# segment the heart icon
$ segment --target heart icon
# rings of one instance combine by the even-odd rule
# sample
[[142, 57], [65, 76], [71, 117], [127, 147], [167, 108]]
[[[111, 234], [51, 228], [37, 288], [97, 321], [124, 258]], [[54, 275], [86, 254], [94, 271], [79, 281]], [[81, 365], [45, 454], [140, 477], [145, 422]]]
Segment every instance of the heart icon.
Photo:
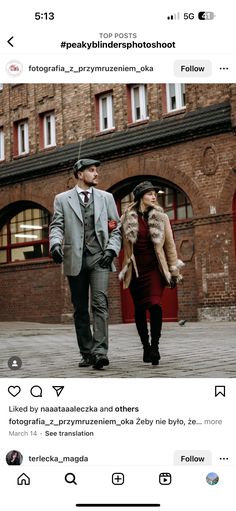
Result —
[[18, 386], [9, 386], [8, 389], [9, 394], [10, 394], [14, 397], [15, 397], [21, 392], [21, 388]]

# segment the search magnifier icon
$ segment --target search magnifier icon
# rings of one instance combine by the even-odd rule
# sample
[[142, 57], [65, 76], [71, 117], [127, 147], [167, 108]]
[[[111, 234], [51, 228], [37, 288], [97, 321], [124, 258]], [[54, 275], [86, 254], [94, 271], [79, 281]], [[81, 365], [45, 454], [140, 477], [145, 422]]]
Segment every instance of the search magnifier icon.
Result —
[[77, 485], [76, 478], [75, 479], [75, 474], [73, 473], [67, 473], [65, 476], [65, 481], [70, 484], [73, 483], [76, 485]]

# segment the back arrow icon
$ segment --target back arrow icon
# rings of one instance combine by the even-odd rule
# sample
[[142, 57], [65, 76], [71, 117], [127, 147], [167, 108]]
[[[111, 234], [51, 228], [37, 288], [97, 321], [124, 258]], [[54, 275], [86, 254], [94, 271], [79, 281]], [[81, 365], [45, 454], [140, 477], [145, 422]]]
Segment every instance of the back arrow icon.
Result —
[[11, 39], [12, 40], [14, 36], [10, 37], [8, 41], [6, 42], [13, 47], [15, 46], [11, 43]]

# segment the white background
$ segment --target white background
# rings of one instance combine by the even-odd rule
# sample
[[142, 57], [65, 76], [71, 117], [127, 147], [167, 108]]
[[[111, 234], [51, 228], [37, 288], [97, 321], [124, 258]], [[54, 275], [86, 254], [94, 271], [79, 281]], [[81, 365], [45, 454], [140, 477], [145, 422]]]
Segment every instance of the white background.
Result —
[[[18, 510], [31, 511], [33, 500], [35, 510], [44, 509], [73, 510], [75, 502], [108, 503], [151, 503], [160, 502], [163, 509], [170, 511], [176, 508], [180, 511], [207, 509], [231, 511], [235, 508], [229, 497], [234, 484], [235, 462], [235, 447], [232, 443], [235, 429], [235, 380], [196, 379], [130, 380], [125, 379], [92, 381], [87, 379], [74, 380], [48, 379], [17, 380], [3, 379], [0, 383], [3, 417], [0, 431], [2, 440], [1, 459], [1, 479], [7, 502], [7, 496], [14, 492]], [[52, 419], [115, 419], [119, 422], [127, 418], [136, 422], [137, 418], [155, 420], [153, 425], [135, 425], [107, 426], [79, 425], [71, 427], [67, 425], [59, 426], [8, 426], [9, 416], [13, 419], [46, 419], [47, 423]], [[8, 406], [90, 406], [125, 407], [140, 407], [138, 412], [119, 412], [75, 413], [10, 413]], [[208, 465], [174, 465], [174, 454], [175, 450], [211, 451], [212, 463]], [[28, 456], [57, 456], [62, 460], [63, 456], [88, 456], [88, 462], [70, 463], [29, 463]], [[45, 430], [68, 431], [94, 431], [94, 437], [44, 437]], [[23, 465], [14, 467], [6, 465], [5, 456], [11, 449], [18, 449], [23, 455]], [[110, 480], [113, 472], [125, 473], [125, 483], [121, 486], [114, 486]], [[159, 483], [160, 472], [171, 472], [173, 480], [171, 485], [162, 487]], [[16, 486], [16, 479], [24, 471], [31, 479], [31, 486]], [[208, 472], [216, 472], [221, 480], [216, 486], [210, 486], [205, 482]], [[155, 421], [159, 419], [185, 420], [185, 425], [155, 425]], [[9, 437], [9, 431], [37, 431], [37, 436]], [[30, 388], [36, 385], [42, 386], [43, 396], [35, 398], [30, 395]], [[21, 391], [17, 397], [9, 396], [8, 385], [20, 385]], [[65, 483], [64, 477], [67, 472], [72, 472], [76, 475], [77, 485]], [[215, 385], [226, 385], [226, 397], [221, 396], [215, 397]], [[52, 385], [65, 385], [63, 392], [57, 397]], [[204, 420], [222, 421], [222, 425], [204, 425]], [[202, 425], [188, 425], [189, 417]], [[12, 511], [16, 505], [12, 503], [7, 510]], [[228, 457], [229, 461], [221, 461], [219, 457]]]

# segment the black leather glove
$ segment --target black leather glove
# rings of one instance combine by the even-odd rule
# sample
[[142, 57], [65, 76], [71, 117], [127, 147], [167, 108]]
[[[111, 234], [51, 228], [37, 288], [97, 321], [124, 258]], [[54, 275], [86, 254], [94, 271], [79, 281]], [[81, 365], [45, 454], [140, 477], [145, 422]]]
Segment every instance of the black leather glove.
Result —
[[171, 289], [175, 288], [177, 284], [178, 278], [177, 276], [173, 276], [172, 274], [170, 284]]
[[116, 254], [113, 250], [109, 249], [108, 249], [106, 250], [105, 250], [104, 254], [100, 261], [99, 260], [99, 265], [103, 268], [109, 268]]
[[55, 263], [60, 264], [62, 263], [63, 259], [63, 253], [62, 248], [60, 244], [55, 244], [51, 249], [51, 251], [50, 252]]

